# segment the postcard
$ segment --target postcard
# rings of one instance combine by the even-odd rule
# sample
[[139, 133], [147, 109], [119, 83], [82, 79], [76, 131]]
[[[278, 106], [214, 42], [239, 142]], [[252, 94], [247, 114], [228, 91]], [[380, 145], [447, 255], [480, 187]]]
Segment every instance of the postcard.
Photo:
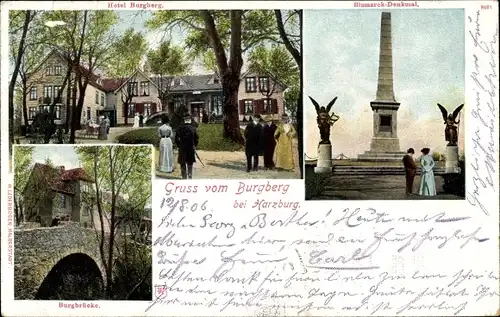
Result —
[[309, 2], [265, 1], [236, 2], [153, 1], [16, 2], [1, 3], [1, 117], [2, 273], [2, 316], [497, 316], [500, 306], [499, 207], [498, 1], [364, 1]]

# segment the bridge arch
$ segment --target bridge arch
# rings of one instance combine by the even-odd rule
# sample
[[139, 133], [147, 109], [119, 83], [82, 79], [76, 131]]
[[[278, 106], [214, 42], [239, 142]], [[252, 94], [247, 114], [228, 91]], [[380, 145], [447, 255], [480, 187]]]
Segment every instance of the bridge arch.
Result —
[[[79, 254], [80, 259], [84, 255], [91, 259], [96, 265], [100, 272], [100, 279], [104, 279], [105, 275], [105, 269], [101, 259], [99, 246], [100, 238], [94, 229], [83, 228], [78, 224], [71, 223], [62, 226], [45, 228], [17, 229], [14, 233], [14, 298], [17, 300], [32, 300], [41, 295], [48, 296], [45, 292], [40, 294], [42, 284], [59, 262], [64, 260], [62, 267], [70, 265], [74, 256], [66, 260], [69, 255]], [[75, 275], [80, 276], [82, 272], [76, 271]], [[107, 249], [107, 243], [103, 246]], [[58, 270], [62, 266], [57, 266]]]
[[102, 273], [96, 262], [89, 256], [83, 253], [71, 253], [60, 260], [53, 266], [42, 282], [35, 296], [35, 300], [97, 300], [103, 298], [104, 285]]

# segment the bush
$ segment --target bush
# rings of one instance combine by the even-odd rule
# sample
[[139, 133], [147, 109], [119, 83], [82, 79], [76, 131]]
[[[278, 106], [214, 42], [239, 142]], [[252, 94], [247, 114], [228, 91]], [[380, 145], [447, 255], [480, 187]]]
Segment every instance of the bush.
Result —
[[433, 152], [432, 155], [433, 160], [437, 162], [437, 161], [441, 161], [444, 160], [444, 155], [440, 154], [442, 153], [437, 152]]
[[[223, 132], [223, 128], [222, 124], [200, 124], [197, 130], [199, 137], [199, 143], [197, 149], [199, 150], [214, 151], [239, 151], [243, 150], [243, 146], [229, 140], [223, 138], [222, 134]], [[157, 134], [157, 128], [146, 128], [144, 129], [138, 129], [127, 132], [117, 137], [118, 142], [122, 144], [151, 144], [158, 148], [160, 139]]]
[[[115, 260], [113, 268], [113, 298], [119, 300], [137, 300], [148, 301], [152, 300], [152, 278], [150, 269], [152, 264], [151, 259], [151, 251], [144, 247], [132, 244], [128, 244], [127, 253], [121, 255]], [[136, 287], [134, 291], [130, 294], [129, 294], [135, 287]]]
[[325, 184], [327, 176], [320, 174], [316, 174], [314, 171], [314, 166], [310, 165], [305, 165], [305, 199], [308, 200], [312, 199], [318, 196], [322, 193], [325, 188]]
[[129, 131], [123, 134], [118, 136], [117, 139], [118, 143], [127, 144], [151, 144], [158, 148], [160, 139], [158, 136], [158, 127], [153, 127], [155, 128], [150, 128], [140, 129]]
[[444, 181], [443, 190], [447, 193], [459, 196], [460, 197], [465, 197], [465, 167], [466, 167], [464, 158], [460, 158], [459, 163], [460, 173], [454, 173], [444, 174], [443, 177]]

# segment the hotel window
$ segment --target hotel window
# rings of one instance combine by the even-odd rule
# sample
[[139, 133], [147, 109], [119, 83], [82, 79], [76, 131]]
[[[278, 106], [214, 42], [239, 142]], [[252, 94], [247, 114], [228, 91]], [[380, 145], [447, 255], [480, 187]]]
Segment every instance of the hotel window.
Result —
[[149, 103], [145, 103], [144, 106], [144, 116], [148, 116], [148, 118], [151, 114], [152, 110], [152, 105]]
[[104, 106], [105, 102], [105, 97], [104, 93], [101, 93], [101, 106]]
[[99, 93], [97, 90], [95, 93], [95, 102], [98, 106], [99, 102]]
[[129, 90], [130, 96], [137, 96], [138, 94], [138, 83], [136, 82], [130, 82], [129, 85]]
[[271, 99], [268, 98], [263, 100], [263, 107], [264, 113], [268, 113], [267, 114], [271, 113], [272, 108], [271, 104]]
[[136, 104], [132, 103], [128, 105], [128, 118], [134, 118], [135, 114], [135, 105]]
[[269, 90], [269, 81], [268, 77], [260, 77], [259, 80], [259, 88], [261, 92], [268, 92]]
[[59, 105], [55, 105], [54, 108], [54, 119], [56, 120], [60, 120], [61, 118], [61, 106]]
[[54, 98], [59, 99], [55, 102], [61, 103], [62, 96], [61, 98], [59, 95], [60, 91], [62, 95], [61, 89], [62, 91], [62, 86], [58, 85], [60, 86], [55, 86], [53, 87], [54, 91]]
[[140, 92], [142, 96], [149, 96], [150, 94], [149, 82], [145, 81], [144, 81], [140, 83]]
[[218, 95], [214, 95], [213, 97], [212, 95], [212, 112], [216, 114], [215, 115], [219, 116], [223, 114], [222, 107], [223, 107], [223, 103], [222, 96]]
[[244, 104], [245, 108], [245, 114], [253, 114], [254, 112], [254, 107], [253, 100], [245, 100]]
[[256, 92], [256, 81], [255, 77], [248, 77], [246, 78], [245, 79], [245, 84], [246, 92]]
[[29, 107], [28, 112], [28, 118], [29, 120], [33, 120], [38, 111], [37, 112], [37, 107]]
[[36, 100], [37, 98], [37, 88], [35, 87], [31, 87], [30, 90], [30, 100]]
[[52, 86], [44, 86], [44, 98], [51, 98], [52, 96]]
[[47, 67], [46, 65], [46, 75], [54, 75], [53, 72], [54, 69], [52, 65], [48, 65]]
[[54, 75], [61, 75], [62, 71], [62, 69], [61, 65], [55, 65], [54, 68], [53, 73], [54, 71]]
[[178, 109], [178, 108], [183, 106], [184, 102], [184, 100], [183, 96], [176, 96], [173, 98], [174, 104], [174, 109]]
[[85, 204], [84, 206], [82, 215], [86, 217], [88, 217], [90, 214], [91, 207], [89, 205]]
[[61, 194], [61, 208], [66, 208], [66, 196], [63, 194]]

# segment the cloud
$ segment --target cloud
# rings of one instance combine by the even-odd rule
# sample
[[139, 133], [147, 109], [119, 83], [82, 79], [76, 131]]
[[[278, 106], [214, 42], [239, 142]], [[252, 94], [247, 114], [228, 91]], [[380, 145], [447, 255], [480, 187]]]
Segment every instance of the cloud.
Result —
[[73, 147], [63, 146], [36, 146], [33, 152], [32, 158], [34, 163], [44, 163], [48, 157], [52, 161], [55, 166], [65, 166], [67, 169], [80, 167], [80, 163], [77, 155]]
[[[342, 153], [352, 158], [368, 150], [373, 133], [373, 114], [369, 102], [375, 99], [377, 86], [380, 38], [380, 10], [306, 10], [304, 14], [304, 93], [311, 96], [324, 106], [337, 95], [338, 99], [333, 109], [341, 118], [332, 129], [332, 142], [334, 156]], [[440, 152], [445, 150], [444, 125], [436, 102], [445, 105], [451, 111], [464, 101], [465, 71], [463, 9], [441, 9], [437, 10], [402, 10], [392, 11], [392, 31], [394, 88], [396, 99], [401, 105], [398, 111], [398, 134], [401, 149], [427, 147]], [[308, 156], [316, 157], [319, 138], [315, 109], [305, 95], [305, 151]], [[460, 129], [460, 141], [459, 146], [463, 146], [463, 129]]]

